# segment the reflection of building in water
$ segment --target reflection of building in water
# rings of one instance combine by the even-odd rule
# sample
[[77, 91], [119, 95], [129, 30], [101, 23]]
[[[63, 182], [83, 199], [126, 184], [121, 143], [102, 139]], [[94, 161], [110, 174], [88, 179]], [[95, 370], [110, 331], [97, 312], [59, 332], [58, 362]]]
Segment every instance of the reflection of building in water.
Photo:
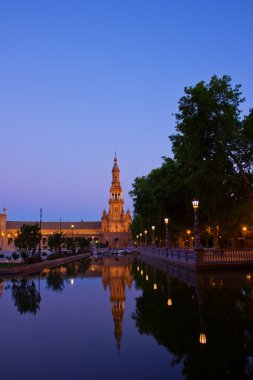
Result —
[[110, 298], [112, 310], [112, 314], [114, 319], [114, 332], [117, 343], [118, 351], [120, 348], [121, 343], [121, 339], [123, 332], [123, 318], [124, 314], [126, 297], [125, 294], [125, 289], [127, 285], [130, 289], [132, 284], [131, 267], [131, 262], [126, 258], [121, 258], [120, 260], [112, 259], [105, 259], [104, 264], [102, 268], [102, 281], [105, 289], [109, 286], [110, 292]]

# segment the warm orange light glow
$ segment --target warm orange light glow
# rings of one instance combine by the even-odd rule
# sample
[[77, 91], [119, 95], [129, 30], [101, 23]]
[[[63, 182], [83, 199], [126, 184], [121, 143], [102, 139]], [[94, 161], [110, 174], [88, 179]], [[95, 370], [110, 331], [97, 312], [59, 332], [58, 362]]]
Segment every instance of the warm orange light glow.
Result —
[[153, 231], [155, 230], [155, 226], [153, 226], [151, 227]]
[[167, 304], [168, 306], [172, 306], [172, 299], [170, 298], [168, 298]]
[[153, 288], [155, 290], [157, 290], [157, 285], [158, 284], [154, 283]]
[[146, 275], [146, 281], [150, 280], [149, 279], [148, 275]]
[[247, 227], [245, 226], [242, 227], [243, 232], [246, 232], [247, 231]]
[[202, 344], [206, 344], [207, 343], [207, 339], [205, 333], [200, 333], [199, 339], [199, 343]]
[[137, 270], [138, 272], [140, 268], [138, 267], [140, 266], [137, 266]]
[[143, 275], [143, 270], [141, 270], [140, 274]]
[[147, 230], [144, 231], [145, 235], [147, 234]]
[[191, 230], [188, 229], [186, 232], [188, 236], [189, 235], [191, 234]]
[[251, 275], [249, 274], [246, 275], [247, 280], [251, 280]]
[[169, 218], [164, 218], [165, 225], [166, 224], [170, 223], [169, 222]]

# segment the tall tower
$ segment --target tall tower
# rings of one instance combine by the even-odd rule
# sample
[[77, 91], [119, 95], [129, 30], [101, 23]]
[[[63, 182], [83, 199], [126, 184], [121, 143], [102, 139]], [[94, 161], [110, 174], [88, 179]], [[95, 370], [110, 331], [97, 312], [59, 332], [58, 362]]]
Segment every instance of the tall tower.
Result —
[[117, 158], [115, 153], [114, 164], [112, 170], [112, 181], [110, 189], [109, 210], [109, 232], [124, 232], [124, 229], [121, 222], [124, 215], [124, 208], [123, 210], [124, 201], [122, 195], [122, 190], [120, 182], [120, 171], [117, 162]]
[[[125, 245], [130, 239], [129, 228], [130, 230], [131, 218], [130, 212], [129, 210], [125, 213], [123, 208], [124, 204], [124, 200], [122, 194], [122, 189], [120, 181], [120, 170], [118, 166], [118, 161], [115, 153], [114, 164], [112, 170], [112, 180], [110, 190], [109, 206], [109, 210], [108, 214], [104, 209], [101, 222], [102, 233], [112, 233], [116, 236], [110, 237], [109, 234], [106, 238], [111, 246], [118, 246], [112, 242], [112, 238], [119, 243], [118, 245]], [[127, 234], [124, 236], [120, 236], [120, 234]], [[118, 236], [115, 235], [118, 234]]]

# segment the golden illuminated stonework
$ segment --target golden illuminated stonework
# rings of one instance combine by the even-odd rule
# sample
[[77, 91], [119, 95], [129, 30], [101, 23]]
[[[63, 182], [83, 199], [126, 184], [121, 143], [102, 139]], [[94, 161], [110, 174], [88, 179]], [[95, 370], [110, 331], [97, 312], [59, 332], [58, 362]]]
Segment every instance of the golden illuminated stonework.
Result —
[[[120, 172], [117, 161], [116, 155], [115, 155], [113, 168], [112, 169], [112, 181], [110, 189], [109, 210], [108, 214], [104, 209], [102, 216], [101, 221], [87, 221], [53, 222], [47, 222], [42, 220], [41, 224], [42, 240], [42, 249], [48, 249], [48, 238], [52, 233], [61, 232], [64, 236], [69, 237], [83, 236], [91, 240], [106, 244], [111, 248], [122, 248], [128, 245], [131, 239], [130, 228], [131, 220], [131, 215], [129, 210], [125, 213], [123, 208], [124, 202], [120, 180]], [[15, 246], [14, 241], [18, 231], [23, 224], [33, 225], [40, 221], [11, 221], [7, 220], [6, 209], [4, 208], [2, 213], [0, 213], [0, 250], [12, 251], [15, 250]]]
[[124, 202], [120, 180], [120, 170], [118, 166], [117, 158], [115, 154], [113, 169], [112, 167], [112, 180], [110, 189], [109, 210], [108, 214], [104, 209], [101, 221], [101, 228], [104, 238], [108, 245], [115, 248], [122, 247], [128, 244], [130, 237], [130, 225], [132, 220], [129, 208], [125, 214], [123, 206]]

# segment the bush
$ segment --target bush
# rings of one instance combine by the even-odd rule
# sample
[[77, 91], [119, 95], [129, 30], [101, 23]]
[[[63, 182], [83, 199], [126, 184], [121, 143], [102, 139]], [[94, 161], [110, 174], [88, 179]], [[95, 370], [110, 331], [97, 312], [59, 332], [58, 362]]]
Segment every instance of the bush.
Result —
[[12, 254], [12, 259], [17, 260], [20, 256], [18, 253], [14, 252]]
[[5, 257], [5, 255], [4, 254], [0, 254], [0, 257], [1, 259]]
[[41, 262], [42, 260], [39, 256], [35, 255], [32, 256], [25, 259], [26, 263], [31, 264]]
[[41, 254], [44, 258], [45, 256], [46, 258], [47, 254], [46, 252], [42, 252]]

